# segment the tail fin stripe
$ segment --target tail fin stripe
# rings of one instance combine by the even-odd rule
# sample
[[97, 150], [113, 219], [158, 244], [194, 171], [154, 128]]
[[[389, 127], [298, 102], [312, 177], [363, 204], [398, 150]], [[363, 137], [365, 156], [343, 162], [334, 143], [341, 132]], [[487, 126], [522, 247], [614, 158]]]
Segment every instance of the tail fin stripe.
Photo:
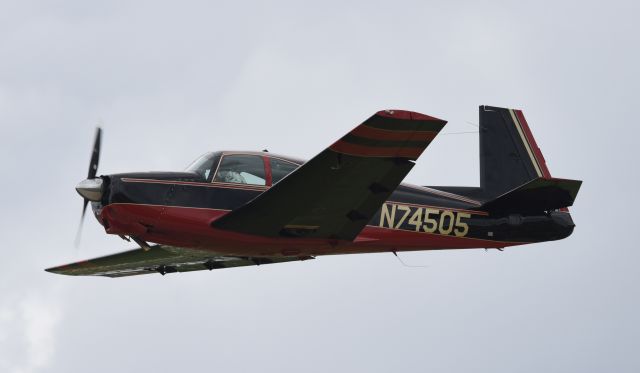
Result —
[[509, 112], [516, 127], [518, 134], [519, 134], [528, 154], [535, 169], [536, 173], [538, 177], [542, 177], [543, 175], [538, 161], [534, 155], [530, 143], [525, 135], [521, 125], [516, 115], [515, 114], [513, 109], [509, 109]]
[[480, 106], [480, 185], [484, 193], [488, 196], [498, 196], [503, 194], [535, 179], [552, 179], [543, 156], [521, 110], [495, 107]]
[[542, 173], [545, 178], [551, 178], [551, 175], [541, 151], [537, 144], [535, 139], [521, 110], [514, 110], [516, 116], [523, 130], [525, 135], [529, 141], [531, 147], [534, 155], [537, 161]]

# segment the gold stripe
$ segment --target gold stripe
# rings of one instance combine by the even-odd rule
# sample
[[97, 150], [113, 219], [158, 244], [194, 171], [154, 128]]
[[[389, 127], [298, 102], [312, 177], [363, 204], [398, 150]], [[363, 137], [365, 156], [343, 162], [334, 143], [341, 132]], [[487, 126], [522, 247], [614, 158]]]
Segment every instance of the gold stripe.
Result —
[[150, 204], [128, 203], [112, 203], [103, 207], [105, 208], [109, 206], [121, 206], [119, 205], [128, 206], [136, 206], [159, 207], [161, 208], [166, 207], [177, 208], [190, 209], [208, 210], [217, 211], [226, 211], [228, 212], [233, 210], [225, 209], [208, 208], [194, 207], [181, 206], [173, 205], [164, 205]]
[[406, 183], [402, 183], [399, 185], [415, 190], [424, 191], [441, 196], [448, 198], [457, 200], [465, 202], [479, 206], [482, 204], [475, 200], [462, 196], [448, 192], [443, 191], [424, 186], [415, 185]]
[[487, 216], [489, 212], [474, 210], [470, 210], [455, 208], [439, 206], [432, 205], [414, 204], [410, 203], [388, 200], [383, 203], [390, 204], [403, 205], [420, 208], [430, 208], [442, 210], [447, 210], [459, 212], [464, 212], [477, 215]]
[[263, 191], [268, 189], [271, 187], [267, 186], [254, 184], [232, 183], [218, 182], [205, 183], [197, 182], [189, 182], [173, 180], [148, 179], [126, 178], [122, 178], [121, 180], [126, 183], [139, 183], [175, 185], [185, 185], [198, 186], [212, 188], [217, 188], [236, 189], [256, 191]]
[[528, 141], [514, 112], [513, 109], [509, 109], [510, 114], [515, 124], [517, 130], [530, 157], [530, 158], [538, 176], [538, 177], [542, 177], [542, 173], [538, 164], [537, 160], [534, 155], [531, 149], [530, 145]]

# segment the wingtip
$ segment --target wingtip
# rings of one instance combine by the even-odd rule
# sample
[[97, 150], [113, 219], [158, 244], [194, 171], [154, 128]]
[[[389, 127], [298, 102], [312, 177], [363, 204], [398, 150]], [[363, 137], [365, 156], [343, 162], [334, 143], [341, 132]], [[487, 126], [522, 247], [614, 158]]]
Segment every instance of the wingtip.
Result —
[[68, 273], [64, 270], [64, 266], [59, 266], [57, 267], [53, 267], [44, 269], [44, 271], [55, 274], [64, 275], [70, 275], [70, 273]]
[[389, 109], [387, 110], [382, 110], [377, 112], [377, 115], [390, 118], [409, 120], [436, 121], [445, 122], [447, 121], [435, 117], [416, 112], [404, 110]]
[[43, 270], [50, 273], [59, 274], [61, 273], [57, 270], [57, 267], [50, 267], [52, 268], [47, 268]]

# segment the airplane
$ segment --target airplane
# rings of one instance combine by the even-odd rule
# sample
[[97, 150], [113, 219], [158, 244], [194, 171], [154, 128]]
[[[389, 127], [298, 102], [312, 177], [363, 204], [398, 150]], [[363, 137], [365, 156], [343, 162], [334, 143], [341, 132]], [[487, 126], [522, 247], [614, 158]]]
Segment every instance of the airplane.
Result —
[[97, 131], [87, 179], [77, 185], [76, 190], [84, 199], [82, 219], [89, 203], [95, 217], [107, 232], [138, 244], [138, 249], [46, 269], [55, 274], [118, 277], [155, 273], [162, 274], [308, 260], [327, 255], [455, 249], [490, 248], [501, 250], [506, 247], [562, 239], [572, 234], [575, 226], [568, 208], [573, 204], [582, 181], [552, 177], [521, 110], [486, 106], [479, 106], [480, 187], [414, 185], [402, 182], [419, 157], [445, 125], [446, 121], [416, 112], [397, 110], [379, 111], [308, 161], [264, 151], [217, 151], [204, 154], [182, 172], [155, 172], [125, 173], [97, 176], [102, 130]]

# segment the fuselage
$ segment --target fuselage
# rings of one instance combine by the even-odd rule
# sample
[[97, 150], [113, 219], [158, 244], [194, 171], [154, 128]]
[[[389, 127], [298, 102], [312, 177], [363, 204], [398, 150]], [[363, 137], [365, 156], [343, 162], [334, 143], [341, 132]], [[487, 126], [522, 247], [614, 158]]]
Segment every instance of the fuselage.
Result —
[[[558, 210], [524, 214], [497, 214], [484, 210], [481, 193], [452, 193], [450, 188], [431, 188], [402, 183], [390, 196], [354, 241], [348, 241], [291, 237], [274, 238], [243, 234], [213, 228], [210, 223], [259, 196], [286, 175], [277, 176], [272, 161], [285, 162], [291, 165], [291, 171], [304, 162], [297, 159], [264, 152], [217, 152], [210, 155], [199, 169], [182, 172], [154, 172], [118, 174], [103, 176], [106, 189], [101, 201], [92, 203], [93, 213], [108, 233], [161, 244], [201, 249], [223, 254], [245, 256], [264, 256], [321, 255], [418, 250], [478, 248], [497, 248], [565, 238], [572, 233], [574, 225], [568, 212]], [[221, 159], [226, 156], [243, 154], [263, 158], [265, 170], [263, 185], [224, 181], [219, 178]]]

